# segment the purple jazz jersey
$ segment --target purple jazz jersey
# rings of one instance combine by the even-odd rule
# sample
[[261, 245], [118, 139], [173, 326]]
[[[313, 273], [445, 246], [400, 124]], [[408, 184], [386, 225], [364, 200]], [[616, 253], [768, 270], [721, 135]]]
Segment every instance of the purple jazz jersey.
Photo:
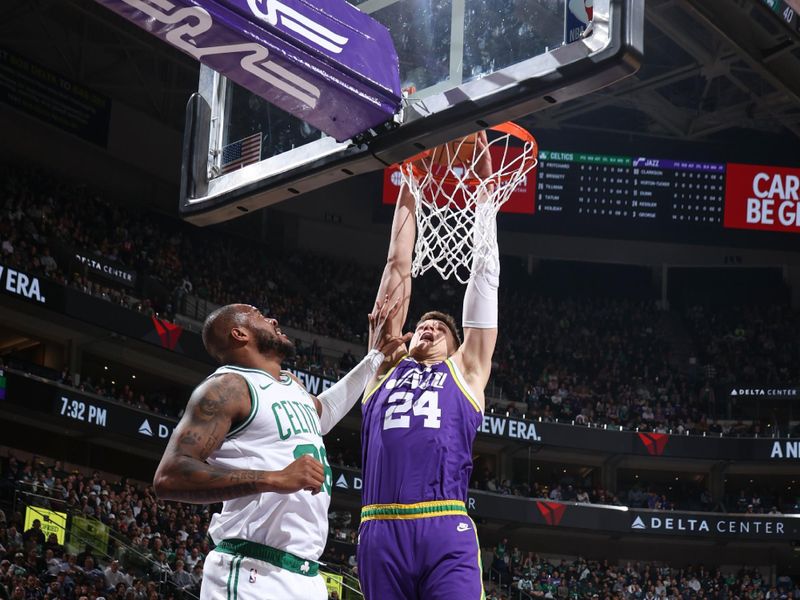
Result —
[[428, 367], [407, 357], [400, 360], [363, 404], [362, 443], [363, 482], [362, 499], [363, 505], [393, 503], [409, 504], [440, 500], [458, 500], [466, 502], [472, 467], [472, 445], [483, 416], [454, 364], [450, 360]]
[[451, 360], [427, 367], [410, 358], [403, 358], [362, 405], [363, 419], [362, 427], [363, 501], [358, 553], [359, 575], [365, 600], [477, 600], [484, 597], [477, 534], [464, 506], [472, 469], [472, 445], [482, 418], [482, 412]]

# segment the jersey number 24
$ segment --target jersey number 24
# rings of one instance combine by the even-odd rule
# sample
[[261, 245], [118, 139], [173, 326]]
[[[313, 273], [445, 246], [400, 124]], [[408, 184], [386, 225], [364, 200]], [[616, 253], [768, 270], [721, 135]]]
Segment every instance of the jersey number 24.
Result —
[[387, 398], [386, 403], [388, 407], [385, 414], [383, 429], [410, 428], [411, 417], [425, 417], [422, 423], [425, 428], [440, 428], [441, 416], [439, 405], [438, 391], [426, 390], [415, 399], [415, 394], [410, 391], [396, 391]]

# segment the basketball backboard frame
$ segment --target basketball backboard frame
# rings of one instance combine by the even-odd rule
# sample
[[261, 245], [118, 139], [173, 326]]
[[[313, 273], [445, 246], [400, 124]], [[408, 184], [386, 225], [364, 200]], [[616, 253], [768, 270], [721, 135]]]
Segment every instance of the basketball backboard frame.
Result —
[[[180, 209], [182, 218], [199, 225], [217, 223], [320, 188], [346, 178], [382, 169], [433, 146], [480, 129], [518, 118], [597, 90], [634, 73], [639, 67], [643, 50], [644, 0], [595, 0], [591, 35], [561, 44], [538, 55], [464, 82], [438, 82], [407, 97], [395, 121], [378, 130], [370, 130], [358, 139], [337, 143], [331, 137], [318, 136], [307, 143], [220, 175], [221, 150], [234, 139], [224, 139], [234, 89], [223, 77], [206, 67], [201, 68], [198, 92], [189, 100], [184, 138]], [[565, 37], [569, 0], [565, 0]], [[462, 6], [466, 0], [452, 0]], [[452, 78], [455, 68], [447, 75]]]

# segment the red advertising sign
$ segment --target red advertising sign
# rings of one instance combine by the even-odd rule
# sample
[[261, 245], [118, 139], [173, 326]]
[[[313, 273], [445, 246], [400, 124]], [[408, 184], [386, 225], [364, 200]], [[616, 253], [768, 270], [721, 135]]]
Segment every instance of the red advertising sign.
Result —
[[781, 167], [727, 163], [724, 222], [725, 228], [753, 229], [800, 233], [800, 169]]
[[[535, 210], [536, 169], [532, 169], [525, 177], [525, 181], [516, 188], [509, 199], [501, 208], [501, 212], [533, 215]], [[391, 205], [395, 204], [400, 187], [401, 179], [398, 166], [393, 165], [384, 170], [383, 194], [383, 204]], [[503, 148], [491, 148], [494, 162], [498, 165], [502, 160]], [[510, 148], [508, 154], [507, 161], [513, 158], [521, 153], [521, 149]]]

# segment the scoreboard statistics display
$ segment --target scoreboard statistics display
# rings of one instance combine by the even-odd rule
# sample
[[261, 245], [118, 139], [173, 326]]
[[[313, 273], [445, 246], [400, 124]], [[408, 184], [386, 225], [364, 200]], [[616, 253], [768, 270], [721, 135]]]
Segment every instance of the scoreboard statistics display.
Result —
[[800, 18], [797, 17], [800, 10], [800, 0], [761, 0], [766, 5], [785, 22], [786, 26], [793, 32], [800, 33]]
[[722, 223], [725, 191], [725, 165], [712, 163], [690, 162], [641, 157], [630, 157], [580, 153], [541, 151], [536, 186], [537, 195], [535, 204], [543, 219], [552, 214], [566, 213], [585, 219], [626, 222], [697, 223], [712, 225]]
[[[800, 168], [734, 163], [698, 161], [549, 150], [540, 150], [538, 167], [514, 193], [502, 212], [509, 214], [505, 223], [514, 229], [542, 233], [610, 236], [634, 239], [656, 239], [664, 241], [765, 242], [764, 236], [746, 232], [775, 232], [768, 238], [794, 243], [793, 234], [800, 234]], [[385, 170], [383, 200], [385, 204], [394, 204], [401, 180], [395, 166]]]

